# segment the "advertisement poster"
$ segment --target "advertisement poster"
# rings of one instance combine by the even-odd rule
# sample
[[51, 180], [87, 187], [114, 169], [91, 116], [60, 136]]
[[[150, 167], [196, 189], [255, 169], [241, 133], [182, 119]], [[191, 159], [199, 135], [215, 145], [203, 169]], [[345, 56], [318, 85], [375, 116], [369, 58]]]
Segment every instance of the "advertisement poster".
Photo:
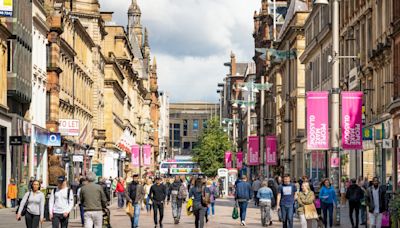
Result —
[[276, 136], [267, 136], [265, 137], [266, 147], [266, 164], [269, 165], [277, 165], [277, 140]]
[[248, 165], [253, 166], [255, 165], [259, 165], [259, 137], [257, 136], [249, 136], [248, 141]]
[[225, 168], [230, 169], [228, 168], [232, 168], [232, 153], [230, 151], [226, 151], [225, 154]]
[[363, 150], [362, 137], [362, 100], [363, 92], [341, 92], [342, 100], [342, 125], [341, 123], [342, 131], [342, 148], [346, 150]]
[[243, 153], [240, 151], [239, 151], [236, 156], [237, 156], [236, 161], [236, 166], [238, 170], [242, 169], [243, 167]]
[[133, 167], [139, 167], [140, 163], [139, 159], [140, 157], [140, 149], [139, 145], [133, 145], [132, 148], [131, 158], [131, 162]]
[[13, 0], [0, 0], [0, 16], [7, 17], [12, 17], [13, 15]]
[[151, 146], [149, 145], [143, 145], [142, 150], [143, 148], [143, 165], [146, 166], [151, 166]]
[[321, 92], [307, 92], [307, 150], [325, 150], [329, 149], [329, 130], [328, 99], [329, 94], [326, 90]]

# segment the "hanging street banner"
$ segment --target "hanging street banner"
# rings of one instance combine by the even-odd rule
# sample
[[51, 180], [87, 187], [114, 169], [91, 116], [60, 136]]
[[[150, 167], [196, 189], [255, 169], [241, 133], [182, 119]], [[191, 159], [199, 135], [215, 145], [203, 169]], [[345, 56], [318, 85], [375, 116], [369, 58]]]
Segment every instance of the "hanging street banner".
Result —
[[346, 150], [363, 150], [362, 137], [362, 102], [363, 92], [341, 92], [342, 104], [342, 148]]
[[230, 169], [228, 168], [232, 168], [232, 153], [230, 151], [226, 151], [225, 154], [225, 168]]
[[259, 165], [259, 137], [257, 136], [249, 136], [248, 139], [248, 165], [252, 166]]
[[133, 167], [139, 167], [140, 165], [140, 160], [139, 162], [140, 156], [140, 146], [138, 145], [133, 145], [131, 148], [131, 153], [132, 151], [131, 158], [131, 162]]
[[266, 164], [269, 165], [277, 165], [277, 140], [276, 136], [267, 136], [265, 137], [266, 147]]
[[142, 146], [143, 154], [143, 165], [146, 166], [151, 166], [151, 146], [149, 145], [144, 145]]
[[329, 149], [329, 128], [328, 101], [329, 91], [324, 91], [320, 92], [307, 92], [307, 150], [325, 150]]
[[0, 16], [7, 17], [12, 17], [13, 15], [13, 0], [0, 0]]
[[237, 151], [236, 158], [236, 168], [239, 170], [243, 168], [243, 154], [240, 150], [238, 153]]

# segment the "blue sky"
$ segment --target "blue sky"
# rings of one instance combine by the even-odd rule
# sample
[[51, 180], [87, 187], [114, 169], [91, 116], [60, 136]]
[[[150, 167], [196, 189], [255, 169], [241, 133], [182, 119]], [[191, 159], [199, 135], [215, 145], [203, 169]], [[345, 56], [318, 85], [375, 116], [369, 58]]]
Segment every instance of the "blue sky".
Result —
[[[254, 53], [254, 45], [252, 36], [254, 11], [259, 10], [261, 0], [138, 0], [142, 13], [142, 25], [148, 28], [152, 53], [152, 57], [156, 56], [157, 61], [160, 89], [169, 93], [172, 102], [193, 101], [200, 101], [217, 102], [219, 97], [216, 93], [217, 83], [222, 81], [228, 70], [222, 63], [229, 61], [230, 52], [232, 51], [236, 54], [238, 61], [250, 61]], [[102, 11], [114, 11], [114, 21], [125, 26], [127, 22], [127, 10], [132, 0], [100, 0]]]

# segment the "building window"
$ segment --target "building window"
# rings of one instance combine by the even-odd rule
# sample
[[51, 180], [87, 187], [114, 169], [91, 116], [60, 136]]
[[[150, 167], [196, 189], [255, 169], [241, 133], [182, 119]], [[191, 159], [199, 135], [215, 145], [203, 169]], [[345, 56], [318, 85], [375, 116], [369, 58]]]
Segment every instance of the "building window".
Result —
[[193, 119], [193, 130], [198, 130], [199, 128], [199, 120], [195, 119], [194, 121]]
[[188, 124], [188, 120], [183, 120], [183, 136], [187, 136]]
[[191, 149], [190, 146], [190, 142], [184, 142], [183, 145], [183, 149], [187, 149], [185, 150]]
[[12, 43], [11, 41], [7, 41], [7, 70], [8, 72], [12, 72], [12, 64], [13, 66], [12, 59], [13, 61], [12, 56]]
[[180, 148], [180, 144], [181, 145], [179, 140], [174, 140], [174, 144], [173, 147], [176, 148]]
[[50, 101], [51, 97], [50, 92], [47, 92], [46, 95], [46, 120], [49, 121], [50, 119]]
[[203, 123], [203, 128], [207, 128], [207, 119], [203, 119], [202, 125]]
[[197, 146], [197, 142], [192, 142], [192, 148], [195, 148]]

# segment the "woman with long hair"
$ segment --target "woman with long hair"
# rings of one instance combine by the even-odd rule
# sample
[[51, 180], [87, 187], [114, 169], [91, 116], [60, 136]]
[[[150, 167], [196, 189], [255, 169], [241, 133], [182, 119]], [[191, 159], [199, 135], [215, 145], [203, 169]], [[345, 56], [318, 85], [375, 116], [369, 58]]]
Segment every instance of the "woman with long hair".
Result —
[[151, 211], [152, 207], [150, 196], [150, 191], [152, 184], [153, 184], [151, 179], [149, 177], [146, 182], [144, 186], [145, 195], [144, 198], [146, 202], [146, 210], [148, 214]]
[[329, 227], [332, 227], [333, 223], [333, 209], [334, 207], [337, 203], [336, 193], [334, 189], [331, 185], [331, 183], [329, 179], [324, 179], [321, 185], [322, 185], [319, 193], [319, 197], [321, 202], [321, 207], [323, 214], [323, 218], [324, 226], [327, 227], [328, 219], [328, 211], [329, 213]]
[[299, 207], [298, 208], [298, 212], [300, 219], [302, 228], [311, 228], [312, 226], [312, 221], [311, 219], [307, 220], [305, 214], [306, 213], [305, 209], [305, 205], [310, 205], [314, 203], [315, 197], [314, 192], [312, 192], [310, 187], [309, 182], [303, 182], [302, 187], [302, 192], [301, 190], [298, 194], [298, 198], [297, 199]]
[[203, 193], [205, 188], [203, 188], [203, 181], [201, 178], [197, 178], [194, 182], [195, 184], [191, 188], [189, 192], [189, 197], [193, 199], [193, 212], [195, 216], [195, 227], [198, 228], [203, 228], [204, 226], [204, 221], [206, 210], [206, 206], [203, 204], [202, 199]]
[[27, 208], [25, 216], [26, 226], [28, 228], [38, 228], [40, 223], [44, 223], [44, 212], [45, 198], [44, 194], [40, 191], [40, 183], [37, 179], [32, 182], [32, 190], [26, 193], [22, 200], [16, 216], [17, 220], [20, 220], [22, 215], [20, 215], [27, 204]]

